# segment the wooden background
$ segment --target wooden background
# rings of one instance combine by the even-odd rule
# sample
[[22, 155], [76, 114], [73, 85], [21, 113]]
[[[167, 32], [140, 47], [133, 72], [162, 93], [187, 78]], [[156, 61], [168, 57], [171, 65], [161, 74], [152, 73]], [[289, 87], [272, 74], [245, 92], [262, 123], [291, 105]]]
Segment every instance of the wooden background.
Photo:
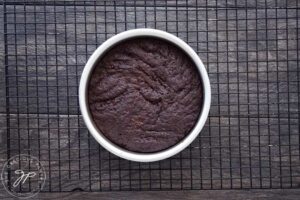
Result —
[[[299, 1], [260, 0], [254, 1], [201, 1], [128, 1], [124, 2], [102, 1], [75, 1], [24, 1], [6, 1], [1, 6], [1, 38], [0, 61], [5, 64], [0, 66], [0, 117], [1, 135], [0, 168], [9, 157], [22, 153], [30, 154], [39, 158], [47, 173], [47, 180], [43, 192], [146, 190], [176, 190], [223, 189], [300, 188], [299, 111], [300, 107], [299, 86]], [[170, 159], [153, 163], [138, 163], [126, 161], [110, 154], [98, 145], [88, 133], [79, 112], [77, 91], [81, 72], [89, 56], [103, 41], [119, 32], [130, 29], [143, 27], [157, 28], [174, 34], [186, 41], [199, 55], [207, 67], [212, 87], [212, 105], [209, 118], [204, 129], [192, 145], [181, 153]], [[263, 196], [270, 191], [276, 196], [280, 190], [266, 190], [258, 193]], [[191, 192], [195, 197], [208, 195], [208, 193]], [[292, 199], [299, 190], [288, 190]], [[218, 191], [219, 195], [230, 195], [230, 192]], [[178, 197], [186, 196], [186, 192], [181, 192]], [[244, 193], [236, 191], [237, 196]], [[111, 193], [117, 195], [123, 193]]]

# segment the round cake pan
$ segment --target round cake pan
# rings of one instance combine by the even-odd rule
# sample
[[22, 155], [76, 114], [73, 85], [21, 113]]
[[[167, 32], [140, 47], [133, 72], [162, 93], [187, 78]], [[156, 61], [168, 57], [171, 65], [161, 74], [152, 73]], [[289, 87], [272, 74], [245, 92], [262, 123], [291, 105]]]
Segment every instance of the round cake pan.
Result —
[[[210, 83], [207, 72], [201, 60], [192, 48], [182, 40], [171, 34], [160, 30], [152, 29], [136, 29], [130, 30], [118, 34], [112, 37], [99, 46], [91, 56], [85, 66], [81, 78], [79, 88], [79, 100], [81, 112], [85, 123], [90, 132], [97, 141], [101, 145], [110, 152], [118, 156], [128, 160], [142, 162], [150, 162], [162, 160], [170, 157], [180, 152], [193, 142], [194, 139], [198, 136], [204, 125], [208, 116], [211, 102], [211, 90]], [[95, 125], [89, 110], [88, 101], [88, 88], [89, 80], [94, 68], [103, 55], [110, 49], [122, 41], [137, 37], [153, 37], [165, 40], [176, 45], [176, 46], [184, 51], [190, 57], [197, 67], [203, 86], [203, 100], [202, 109], [196, 124], [189, 134], [182, 140], [175, 145], [165, 150], [153, 153], [143, 153], [131, 152], [116, 145], [107, 139]]]

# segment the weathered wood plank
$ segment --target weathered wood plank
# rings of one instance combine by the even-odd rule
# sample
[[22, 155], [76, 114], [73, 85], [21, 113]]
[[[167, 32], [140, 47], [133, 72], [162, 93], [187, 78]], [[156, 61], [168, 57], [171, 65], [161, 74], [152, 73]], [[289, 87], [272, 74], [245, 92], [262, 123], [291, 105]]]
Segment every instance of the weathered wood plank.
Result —
[[[248, 199], [250, 200], [261, 199], [284, 200], [290, 200], [294, 199], [295, 200], [299, 198], [300, 192], [299, 190], [247, 190], [249, 191], [243, 190], [231, 190], [229, 191], [183, 191], [161, 192], [117, 192], [111, 193], [113, 192], [105, 193], [85, 193], [77, 194], [75, 193], [63, 195], [68, 199], [79, 199], [84, 197], [86, 199], [92, 199], [101, 197], [101, 199], [105, 199], [109, 200], [116, 199], [143, 199], [148, 200], [152, 199], [181, 200], [181, 199], [196, 200], [204, 199], [209, 200], [221, 200], [225, 199], [240, 200]], [[43, 195], [39, 195], [46, 198], [49, 196], [41, 194]], [[58, 194], [59, 196], [64, 194]]]
[[[179, 36], [193, 47], [207, 66], [212, 86], [212, 94], [213, 98], [211, 116], [236, 115], [256, 117], [260, 116], [287, 117], [297, 118], [299, 110], [297, 93], [298, 89], [297, 60], [296, 37], [296, 19], [297, 13], [293, 10], [289, 11], [287, 17], [284, 9], [278, 11], [274, 9], [260, 10], [247, 10], [247, 17], [245, 10], [213, 11], [198, 12], [191, 10], [185, 16], [185, 11], [181, 11], [181, 15], [177, 18], [175, 12], [170, 11], [166, 17], [165, 12], [167, 8], [159, 7], [156, 11], [156, 24], [153, 15], [154, 8], [147, 8], [145, 25], [145, 10], [142, 6], [136, 10], [132, 7], [115, 7], [108, 5], [106, 15], [102, 6], [95, 7], [73, 6], [66, 7], [67, 14], [65, 16], [64, 7], [42, 6], [26, 6], [26, 25], [22, 6], [16, 6], [16, 20], [14, 20], [14, 7], [7, 5], [8, 19], [8, 59], [9, 113], [24, 113], [79, 114], [77, 90], [81, 72], [88, 58], [96, 48], [109, 37], [126, 29], [148, 27], [162, 29]], [[288, 90], [293, 93], [286, 99]], [[274, 21], [275, 17], [282, 18]], [[16, 28], [12, 25], [17, 22]], [[136, 18], [139, 23], [134, 23]], [[276, 37], [280, 40], [275, 42]], [[18, 34], [15, 38], [14, 34]]]
[[[245, 200], [243, 199], [252, 200], [260, 199], [281, 200], [299, 200], [300, 190], [298, 189], [290, 189], [288, 190], [227, 190], [223, 191], [219, 190], [192, 191], [154, 191], [150, 192], [145, 191], [141, 192], [105, 192], [99, 193], [95, 192], [91, 193], [84, 192], [62, 193], [41, 193], [36, 196], [35, 199], [66, 199], [64, 200], [73, 199], [84, 199], [88, 200], [93, 199], [110, 200], [119, 199], [123, 200], [128, 199], [136, 200], [140, 199], [149, 200], [153, 199], [172, 200], [180, 200], [184, 199], [191, 200], [199, 200], [203, 199], [208, 200], [221, 200], [225, 199], [240, 200]], [[11, 200], [14, 199], [3, 192], [0, 196], [3, 199]]]
[[[4, 19], [2, 14], [0, 16], [0, 54], [0, 113], [5, 113], [6, 111], [6, 104], [5, 81], [5, 73], [4, 48], [4, 27]], [[3, 7], [4, 6], [0, 5], [0, 9], [1, 13], [3, 12]]]
[[[247, 7], [248, 9], [252, 9], [276, 8], [274, 7], [281, 8], [296, 8], [297, 4], [296, 0], [283, 1], [269, 0], [253, 0], [245, 1], [227, 0], [219, 1], [213, 0], [209, 1], [203, 0], [169, 0], [167, 1], [163, 0], [141, 1], [143, 0], [133, 1], [128, 1], [96, 0], [98, 1], [92, 0], [79, 1], [73, 2], [75, 1], [69, 0], [61, 1], [47, 0], [43, 2], [37, 1], [27, 0], [25, 4], [31, 5], [35, 5], [66, 6], [78, 5], [93, 6], [94, 4], [99, 5], [110, 5], [114, 4], [118, 6], [134, 6], [138, 7], [145, 6], [154, 6], [158, 7], [161, 6], [176, 7], [174, 6], [183, 7], [187, 7], [185, 6], [193, 7], [197, 6], [201, 8], [224, 8], [228, 7], [237, 8], [243, 8]], [[16, 5], [23, 5], [24, 1], [11, 0], [7, 0], [6, 3]]]
[[[169, 159], [151, 164], [131, 162], [122, 159], [110, 154], [97, 143], [87, 131], [80, 116], [32, 114], [26, 115], [10, 115], [10, 152], [11, 156], [22, 153], [27, 153], [37, 157], [45, 168], [48, 177], [44, 191], [71, 191], [76, 188], [80, 188], [85, 191], [114, 190], [131, 190], [164, 189], [191, 189], [250, 188], [271, 187], [275, 188], [284, 187], [298, 187], [300, 180], [299, 142], [298, 125], [293, 125], [293, 130], [283, 129], [278, 129], [277, 119], [267, 118], [261, 118], [258, 126], [258, 119], [243, 120], [238, 127], [237, 118], [224, 118], [210, 117], [207, 125], [193, 144], [179, 154]], [[7, 138], [3, 138], [2, 144], [6, 144]], [[5, 155], [7, 149], [3, 149], [1, 155]], [[3, 162], [7, 158], [0, 158]], [[289, 142], [291, 136], [293, 143]]]

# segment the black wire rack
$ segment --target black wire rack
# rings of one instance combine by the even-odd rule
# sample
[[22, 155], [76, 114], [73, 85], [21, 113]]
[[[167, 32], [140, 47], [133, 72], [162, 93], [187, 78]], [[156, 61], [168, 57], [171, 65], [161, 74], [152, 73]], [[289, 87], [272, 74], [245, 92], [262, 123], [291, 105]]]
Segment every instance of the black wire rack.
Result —
[[[300, 113], [299, 20], [299, 0], [257, 0], [253, 1], [235, 0], [143, 1], [18, 1], [5, 0], [3, 4], [6, 106], [5, 119], [6, 123], [1, 156], [7, 159], [19, 154], [29, 154], [37, 157], [46, 170], [47, 180], [42, 192], [83, 190], [88, 191], [155, 190], [271, 188], [300, 188]], [[78, 85], [83, 68], [88, 58], [101, 43], [115, 34], [126, 30], [146, 27], [159, 29], [172, 33], [185, 41], [198, 53], [208, 70], [212, 88], [212, 104], [210, 114], [205, 127], [199, 136], [187, 149], [169, 159], [152, 163], [140, 163], [123, 160], [109, 153], [100, 146], [88, 132], [83, 122], [78, 103]]]

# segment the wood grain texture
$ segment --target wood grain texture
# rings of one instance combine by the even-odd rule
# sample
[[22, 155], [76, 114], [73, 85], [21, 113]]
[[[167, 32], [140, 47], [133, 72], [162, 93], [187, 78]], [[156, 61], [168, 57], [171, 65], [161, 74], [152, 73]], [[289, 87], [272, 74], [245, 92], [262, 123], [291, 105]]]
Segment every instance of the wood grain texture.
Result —
[[[193, 7], [197, 6], [201, 8], [206, 8], [206, 6], [213, 9], [216, 8], [224, 8], [228, 7], [237, 8], [244, 8], [246, 7], [250, 9], [262, 8], [260, 9], [269, 8], [295, 8], [297, 5], [297, 0], [284, 1], [268, 0], [258, 0], [240, 1], [232, 0], [222, 1], [212, 0], [207, 2], [206, 0], [170, 0], [166, 1], [164, 0], [144, 1], [146, 0], [129, 1], [97, 0], [97, 5], [101, 5], [103, 6], [105, 2], [107, 5], [111, 4], [115, 4], [121, 6], [134, 6], [138, 7], [143, 6], [172, 6], [187, 7], [185, 6]], [[68, 6], [77, 5], [94, 5], [95, 0], [76, 1], [68, 0], [63, 1], [47, 0], [43, 2], [35, 1], [30, 1], [26, 0], [28, 5], [52, 5], [59, 6], [64, 5]], [[14, 0], [12, 1], [7, 0], [7, 4], [22, 5], [23, 1]]]
[[[260, 199], [287, 200], [298, 199], [300, 194], [299, 190], [251, 190], [246, 191], [242, 190], [220, 191], [211, 191], [189, 191], [155, 192], [120, 192], [90, 193], [68, 194], [64, 195], [64, 199], [79, 199], [83, 198], [88, 199], [93, 199], [98, 198], [110, 200], [117, 199], [130, 199], [134, 200], [143, 199], [148, 200], [152, 199], [179, 200], [185, 199], [190, 200], [198, 200], [202, 199], [209, 200], [223, 200], [224, 198], [228, 199], [237, 200], [242, 200], [246, 199], [251, 200]], [[41, 195], [41, 199], [51, 197], [47, 194]], [[57, 195], [62, 195], [61, 193]]]
[[[146, 200], [158, 199], [167, 200], [180, 200], [184, 199], [189, 200], [221, 200], [225, 199], [238, 200], [257, 200], [255, 199], [264, 200], [295, 200], [299, 199], [300, 190], [290, 189], [288, 190], [227, 190], [223, 191], [219, 190], [193, 191], [153, 191], [149, 192], [145, 191], [141, 192], [94, 192], [90, 193], [84, 192], [62, 193], [40, 193], [35, 197], [30, 199], [61, 199], [65, 200], [72, 199], [83, 199], [90, 200], [94, 199], [109, 200], [125, 200], [129, 199], [133, 200], [137, 200], [141, 199]], [[1, 199], [11, 200], [15, 198], [13, 198], [4, 193], [0, 194]]]
[[[0, 15], [0, 52], [0, 66], [1, 64], [0, 71], [0, 113], [5, 113], [6, 111], [6, 101], [5, 96], [6, 98], [5, 81], [5, 60], [4, 62], [5, 57], [4, 48], [5, 48], [4, 43], [4, 36], [3, 15]], [[3, 7], [4, 6], [0, 5], [0, 11], [3, 12]]]
[[[10, 113], [24, 113], [79, 114], [77, 88], [81, 72], [88, 58], [96, 48], [108, 38], [117, 33], [128, 29], [145, 27], [162, 29], [179, 36], [194, 48], [208, 68], [212, 87], [212, 116], [239, 115], [254, 117], [262, 116], [285, 117], [298, 118], [298, 97], [296, 93], [298, 89], [298, 74], [292, 72], [297, 71], [296, 44], [296, 14], [295, 10], [291, 10], [287, 17], [283, 8], [278, 11], [274, 9], [262, 10], [247, 10], [248, 24], [246, 28], [246, 10], [229, 9], [226, 17], [225, 10], [201, 12], [183, 10], [184, 15], [176, 17], [175, 13], [170, 11], [175, 17], [165, 15], [164, 7], [154, 9], [150, 6], [146, 14], [146, 25], [144, 20], [145, 16], [142, 7], [134, 16], [134, 7], [122, 7], [106, 6], [109, 11], [104, 16], [103, 7], [97, 7], [97, 16], [93, 6], [76, 6], [76, 12], [81, 14], [74, 15], [74, 7], [49, 6], [45, 8], [41, 6], [31, 7], [27, 5], [28, 12], [26, 20], [29, 24], [24, 27], [23, 6], [16, 6], [20, 13], [16, 18], [16, 28], [9, 23], [8, 38], [8, 55], [10, 55], [8, 62], [9, 104]], [[269, 18], [275, 18], [275, 11], [280, 19], [268, 24], [265, 15]], [[286, 95], [287, 91], [295, 92], [287, 100]], [[156, 10], [156, 23], [151, 15]], [[13, 11], [11, 6], [6, 6], [9, 13]], [[13, 19], [12, 15], [8, 14], [8, 21]], [[270, 29], [266, 34], [265, 25]], [[208, 31], [205, 29], [207, 20]], [[135, 18], [140, 22], [134, 23]], [[63, 14], [66, 8], [67, 15]], [[279, 39], [277, 43], [272, 40]], [[198, 19], [198, 25], [194, 22]], [[198, 38], [196, 31], [198, 26]], [[127, 22], [124, 21], [126, 15]], [[78, 45], [74, 45], [76, 40]], [[48, 10], [45, 14], [44, 9]], [[259, 18], [256, 22], [255, 17]]]
[[[7, 158], [7, 144], [10, 144], [9, 154], [29, 153], [39, 158], [46, 170], [48, 178], [43, 192], [52, 192], [79, 190], [90, 191], [133, 190], [227, 189], [234, 188], [300, 188], [299, 109], [299, 87], [298, 32], [296, 1], [281, 1], [277, 4], [272, 0], [247, 1], [247, 8], [244, 1], [217, 1], [209, 1], [206, 8], [206, 1], [189, 1], [187, 8], [185, 1], [169, 1], [166, 8], [163, 1], [148, 1], [145, 8], [143, 2], [139, 2], [136, 8], [131, 1], [116, 3], [106, 2], [106, 13], [103, 1], [96, 4], [92, 0], [85, 4], [78, 2], [46, 1], [46, 3], [36, 2], [27, 4], [10, 1], [6, 6], [7, 28], [6, 32], [7, 66], [0, 65], [0, 76], [8, 78], [0, 80], [0, 118], [0, 155], [0, 168]], [[79, 112], [77, 91], [81, 72], [88, 58], [96, 48], [108, 38], [124, 30], [143, 27], [156, 28], [165, 30], [183, 39], [198, 53], [208, 69], [212, 87], [212, 105], [209, 118], [201, 134], [190, 147], [172, 158], [160, 162], [141, 164], [120, 159], [100, 147], [87, 131]], [[288, 193], [275, 190], [275, 195], [270, 194], [270, 198], [281, 197]], [[86, 194], [73, 193], [70, 197], [79, 198]], [[0, 62], [4, 62], [4, 51], [0, 49]], [[235, 195], [229, 191], [220, 191], [221, 195]], [[110, 193], [115, 198], [121, 197], [124, 193]], [[200, 194], [208, 198], [215, 191]], [[258, 192], [260, 196], [269, 198], [268, 193]], [[144, 196], [150, 199], [157, 194], [153, 193]], [[244, 191], [235, 193], [238, 199]], [[5, 96], [6, 87], [8, 87], [7, 102]], [[253, 192], [246, 192], [250, 199]], [[176, 5], [180, 12], [176, 14]], [[297, 196], [291, 192], [291, 198]], [[5, 126], [8, 119], [9, 128]], [[180, 195], [190, 196], [184, 192]], [[9, 138], [5, 137], [9, 130]], [[7, 74], [3, 73], [6, 66]], [[168, 197], [165, 192], [162, 196]]]

